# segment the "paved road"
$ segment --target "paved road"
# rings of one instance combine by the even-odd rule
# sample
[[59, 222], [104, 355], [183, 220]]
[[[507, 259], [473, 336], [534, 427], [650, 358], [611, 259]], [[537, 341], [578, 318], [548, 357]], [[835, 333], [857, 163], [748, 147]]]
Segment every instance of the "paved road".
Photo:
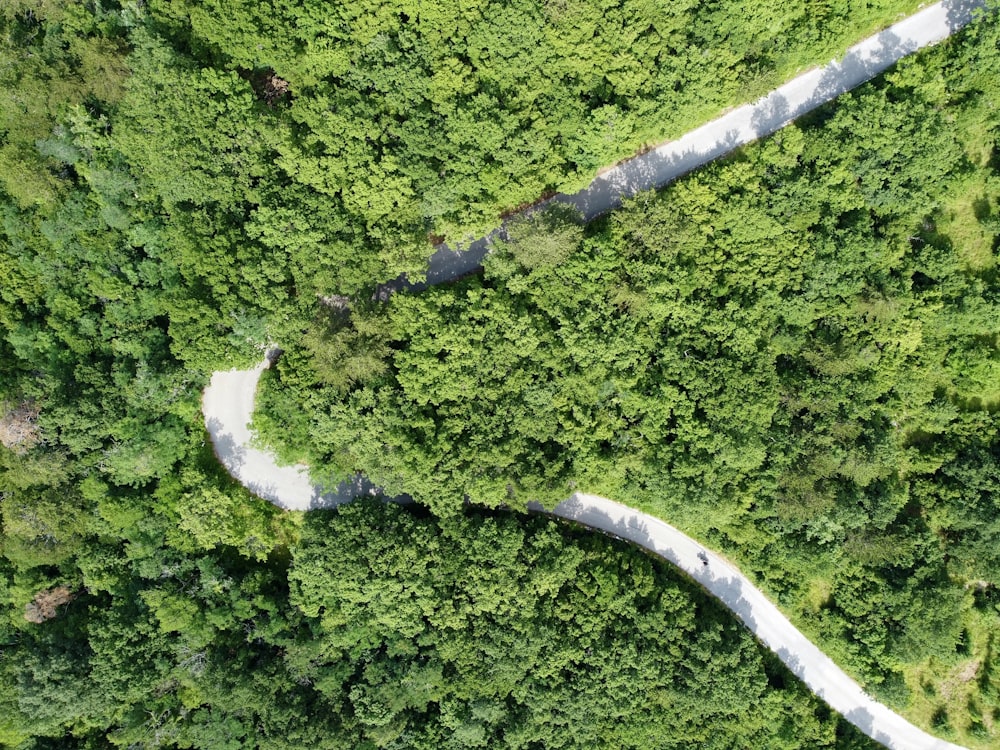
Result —
[[[851, 47], [842, 59], [800, 75], [754, 103], [742, 106], [672, 141], [602, 172], [587, 188], [573, 195], [558, 194], [549, 200], [574, 205], [587, 222], [621, 206], [623, 199], [649, 189], [662, 187], [681, 176], [742, 146], [776, 131], [785, 125], [883, 72], [904, 56], [945, 39], [970, 21], [974, 10], [983, 6], [983, 0], [947, 0], [932, 5]], [[429, 260], [425, 282], [411, 285], [402, 277], [386, 286], [392, 289], [407, 288], [418, 290], [468, 274], [480, 267], [494, 240], [504, 232], [502, 228], [466, 247], [453, 249], [442, 243]]]
[[[721, 601], [819, 697], [867, 735], [893, 750], [963, 750], [959, 746], [934, 737], [921, 730], [870, 697], [828, 657], [792, 625], [788, 620], [738, 569], [710, 550], [663, 521], [603, 497], [578, 493], [547, 513], [632, 542], [668, 561], [685, 572]], [[539, 506], [534, 506], [535, 512], [547, 512]]]
[[203, 394], [202, 411], [217, 457], [231, 475], [256, 495], [287, 510], [308, 510], [335, 506], [364, 495], [376, 495], [379, 491], [364, 477], [360, 475], [333, 488], [326, 488], [313, 484], [306, 466], [280, 466], [274, 454], [252, 447], [252, 435], [249, 425], [252, 419], [258, 382], [264, 370], [269, 367], [274, 355], [270, 354], [253, 369], [215, 372]]
[[[783, 614], [740, 571], [711, 550], [659, 519], [600, 496], [577, 493], [548, 512], [536, 503], [530, 510], [574, 522], [635, 543], [680, 568], [720, 600], [820, 698], [869, 736], [892, 750], [965, 750], [959, 746], [930, 736], [864, 693], [860, 686], [791, 624]], [[251, 419], [257, 383], [270, 362], [267, 358], [252, 370], [216, 372], [203, 396], [203, 412], [217, 455], [230, 473], [255, 494], [287, 510], [306, 510], [335, 506], [365, 495], [378, 495], [378, 489], [360, 475], [330, 491], [314, 486], [305, 467], [278, 467], [274, 456], [250, 446], [251, 434], [247, 426]]]
[[[969, 21], [973, 10], [981, 5], [980, 0], [949, 0], [931, 6], [851, 48], [843, 59], [794, 79], [753, 104], [742, 106], [676, 140], [605, 171], [579, 194], [555, 196], [552, 200], [572, 204], [589, 220], [620, 206], [623, 199], [643, 190], [658, 187], [738, 147], [777, 130], [785, 124], [880, 73], [906, 54], [944, 39]], [[962, 750], [959, 746], [934, 738], [864, 694], [860, 687], [804, 636], [736, 568], [665, 522], [602, 497], [577, 493], [549, 513], [634, 542], [685, 571], [733, 611], [816, 694], [866, 734], [893, 750]], [[270, 357], [251, 370], [216, 372], [203, 396], [203, 413], [218, 457], [232, 475], [255, 494], [288, 510], [305, 510], [336, 505], [379, 492], [361, 475], [334, 488], [315, 487], [305, 467], [279, 467], [274, 456], [251, 446], [250, 423], [258, 380], [270, 363]], [[441, 245], [429, 261], [426, 283], [411, 284], [404, 277], [386, 286], [390, 289], [408, 288], [415, 290], [462, 276], [477, 269], [502, 228], [459, 252]]]

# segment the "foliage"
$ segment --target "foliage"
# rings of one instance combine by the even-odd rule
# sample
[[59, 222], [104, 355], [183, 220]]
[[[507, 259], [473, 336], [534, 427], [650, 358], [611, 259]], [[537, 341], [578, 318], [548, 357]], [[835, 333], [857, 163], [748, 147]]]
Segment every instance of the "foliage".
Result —
[[60, 187], [56, 174], [57, 162], [35, 148], [37, 142], [48, 138], [56, 125], [72, 107], [84, 104], [92, 110], [113, 102], [120, 96], [127, 72], [120, 19], [111, 3], [106, 9], [99, 4], [92, 12], [73, 0], [47, 0], [43, 2], [13, 0], [0, 7], [0, 177], [0, 189], [23, 206], [54, 201]]
[[510, 240], [495, 247], [482, 277], [391, 298], [390, 341], [385, 373], [348, 390], [308, 386], [299, 397], [313, 416], [314, 463], [363, 471], [393, 493], [407, 493], [445, 517], [467, 504], [523, 508], [530, 499], [554, 505], [577, 487], [632, 502], [735, 554], [790, 611], [798, 622], [870, 686], [905, 704], [901, 673], [919, 663], [958, 664], [963, 648], [983, 652], [985, 642], [963, 645], [969, 622], [985, 615], [996, 627], [996, 613], [973, 598], [974, 588], [996, 589], [997, 376], [1000, 297], [993, 257], [967, 254], [943, 228], [953, 223], [954, 191], [976, 184], [976, 231], [995, 239], [997, 121], [993, 107], [998, 25], [989, 20], [946, 46], [900, 64], [891, 73], [773, 137], [656, 194], [644, 195], [584, 231], [557, 215], [541, 213], [512, 227]]
[[844, 729], [805, 694], [801, 685], [762, 654], [745, 629], [697, 590], [635, 550], [549, 521], [475, 512], [438, 522], [416, 516], [406, 509], [375, 502], [348, 506], [331, 518], [310, 514], [290, 572], [291, 600], [312, 623], [313, 640], [289, 648], [288, 657], [340, 716], [358, 746], [387, 747], [692, 747], [838, 747], [861, 742], [839, 738]]
[[[996, 24], [988, 22], [771, 140], [587, 229], [557, 207], [514, 223], [483, 277], [376, 304], [372, 285], [421, 268], [435, 235], [459, 241], [496, 226], [510, 210], [586, 182], [598, 168], [758, 94], [802, 64], [813, 64], [913, 3], [758, 3], [749, 21], [741, 3], [563, 2], [379, 3], [7, 0], [0, 9], [0, 514], [0, 743], [16, 747], [198, 747], [543, 746], [868, 747], [759, 649], [729, 615], [638, 553], [537, 520], [465, 510], [466, 497], [494, 507], [556, 501], [583, 485], [648, 507], [731, 552], [838, 658], [896, 701], [923, 690], [916, 667], [933, 676], [981, 665], [963, 692], [931, 685], [928, 721], [989, 744], [998, 685], [987, 636], [996, 625], [996, 218], [995, 138]], [[441, 518], [371, 505], [305, 519], [280, 513], [232, 484], [206, 444], [198, 397], [212, 369], [251, 362], [273, 341], [287, 348], [262, 396], [264, 431], [302, 426], [292, 451], [336, 474], [360, 469], [425, 501]]]
[[242, 747], [257, 743], [290, 748], [309, 742], [324, 747], [588, 747], [608, 743], [629, 747], [669, 746], [742, 747], [751, 740], [772, 747], [870, 748], [872, 744], [840, 720], [777, 664], [732, 616], [689, 583], [627, 546], [544, 521], [476, 513], [442, 523], [376, 502], [346, 508], [338, 514], [310, 514], [288, 571], [284, 562], [255, 563], [228, 550], [202, 553], [170, 548], [168, 524], [151, 516], [143, 520], [143, 532], [124, 545], [93, 546], [81, 562], [86, 590], [45, 622], [19, 623], [17, 644], [5, 645], [0, 664], [5, 709], [0, 737], [26, 737], [127, 747]]

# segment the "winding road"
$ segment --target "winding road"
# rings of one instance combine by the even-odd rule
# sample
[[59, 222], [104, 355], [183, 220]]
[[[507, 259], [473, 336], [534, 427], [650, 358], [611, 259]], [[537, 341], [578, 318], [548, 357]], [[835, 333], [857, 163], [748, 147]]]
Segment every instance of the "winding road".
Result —
[[[756, 102], [738, 108], [680, 138], [605, 171], [576, 195], [558, 195], [550, 200], [572, 204], [589, 220], [620, 206], [624, 199], [640, 191], [659, 187], [704, 164], [768, 134], [883, 71], [904, 56], [946, 38], [970, 21], [974, 10], [983, 4], [978, 0], [953, 0], [937, 3], [850, 48], [844, 58], [797, 77]], [[820, 698], [871, 738], [894, 750], [964, 750], [959, 746], [931, 736], [865, 694], [861, 687], [797, 630], [750, 580], [725, 560], [662, 520], [602, 497], [577, 493], [551, 510], [533, 506], [531, 510], [574, 522], [635, 543], [678, 567], [720, 600]], [[364, 495], [379, 495], [378, 489], [360, 475], [331, 489], [314, 485], [305, 466], [279, 466], [274, 455], [252, 446], [250, 424], [258, 381], [273, 359], [270, 355], [254, 369], [215, 372], [203, 396], [203, 414], [218, 458], [234, 478], [260, 497], [290, 511], [332, 507]], [[385, 286], [389, 289], [419, 289], [462, 276], [478, 268], [501, 229], [461, 250], [440, 246], [429, 261], [425, 283], [413, 284], [402, 278]]]

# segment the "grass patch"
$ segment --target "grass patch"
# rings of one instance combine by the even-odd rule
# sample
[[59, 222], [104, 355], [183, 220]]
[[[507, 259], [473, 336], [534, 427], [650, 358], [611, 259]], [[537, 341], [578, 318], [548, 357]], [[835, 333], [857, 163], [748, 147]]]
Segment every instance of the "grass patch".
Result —
[[817, 577], [810, 580], [805, 599], [811, 611], [817, 613], [823, 608], [829, 604], [832, 592], [832, 588], [831, 581], [825, 577]]
[[995, 671], [994, 661], [995, 635], [991, 627], [991, 620], [996, 616], [973, 609], [967, 612], [967, 635], [960, 654], [954, 663], [944, 664], [933, 658], [904, 668], [904, 677], [911, 690], [910, 704], [906, 713], [911, 720], [941, 736], [948, 737], [972, 750], [987, 750], [1000, 746], [1000, 703], [997, 689], [1000, 685], [1000, 678]]
[[996, 256], [994, 250], [997, 226], [1000, 221], [1000, 213], [997, 208], [998, 198], [996, 188], [982, 170], [956, 188], [950, 200], [942, 209], [937, 228], [940, 233], [946, 236], [968, 270], [975, 273], [982, 273], [996, 268]]

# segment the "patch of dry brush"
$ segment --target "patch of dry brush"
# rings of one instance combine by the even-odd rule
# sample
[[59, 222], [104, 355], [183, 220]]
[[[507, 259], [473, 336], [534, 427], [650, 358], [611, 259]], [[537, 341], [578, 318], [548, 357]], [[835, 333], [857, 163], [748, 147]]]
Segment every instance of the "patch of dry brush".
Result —
[[39, 409], [34, 402], [29, 400], [13, 405], [7, 402], [0, 402], [0, 444], [18, 454], [24, 454], [40, 441], [40, 432], [37, 422]]
[[41, 591], [35, 594], [33, 601], [25, 605], [25, 620], [32, 623], [39, 624], [55, 617], [59, 607], [72, 601], [75, 596], [68, 587], [62, 585], [53, 588]]

